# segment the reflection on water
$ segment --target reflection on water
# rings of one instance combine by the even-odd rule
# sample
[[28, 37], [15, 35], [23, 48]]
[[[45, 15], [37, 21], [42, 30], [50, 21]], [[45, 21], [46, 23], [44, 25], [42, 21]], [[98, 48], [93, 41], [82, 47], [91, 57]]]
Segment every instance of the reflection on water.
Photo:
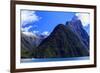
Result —
[[38, 62], [45, 62], [58, 61], [71, 61], [76, 60], [74, 61], [81, 60], [89, 60], [89, 56], [85, 57], [79, 57], [67, 58], [48, 58], [38, 59], [40, 58], [36, 59], [38, 58], [25, 59], [21, 59], [21, 63], [25, 63]]

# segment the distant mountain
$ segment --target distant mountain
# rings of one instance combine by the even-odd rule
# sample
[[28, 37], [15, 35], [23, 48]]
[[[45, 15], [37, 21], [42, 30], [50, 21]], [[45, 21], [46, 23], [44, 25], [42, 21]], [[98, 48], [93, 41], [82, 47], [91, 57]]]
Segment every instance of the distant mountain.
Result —
[[26, 58], [29, 57], [27, 58], [31, 57], [31, 54], [34, 49], [36, 49], [36, 48], [41, 42], [41, 41], [47, 37], [46, 35], [38, 35], [31, 32], [21, 32], [21, 56], [22, 58]]
[[42, 41], [38, 47], [33, 51], [32, 56], [35, 58], [63, 58], [72, 57], [76, 57], [89, 56], [88, 43], [87, 38], [89, 41], [87, 34], [83, 28], [80, 21], [76, 21], [78, 22], [67, 22], [66, 25], [61, 24], [57, 25], [50, 35]]

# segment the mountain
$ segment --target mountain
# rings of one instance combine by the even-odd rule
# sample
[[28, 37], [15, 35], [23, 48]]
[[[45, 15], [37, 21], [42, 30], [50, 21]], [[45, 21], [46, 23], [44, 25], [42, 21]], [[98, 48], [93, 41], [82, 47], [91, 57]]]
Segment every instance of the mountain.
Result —
[[34, 49], [40, 44], [42, 40], [46, 38], [46, 35], [38, 35], [31, 32], [21, 32], [21, 56], [22, 58], [26, 58], [29, 57], [27, 58], [31, 57], [31, 54]]
[[[89, 51], [87, 47], [87, 44], [83, 43], [83, 40], [85, 43], [85, 38], [89, 38], [88, 37], [83, 35], [83, 33], [86, 34], [86, 33], [83, 28], [79, 28], [83, 26], [77, 24], [80, 24], [80, 22], [72, 22], [74, 23], [67, 22], [67, 24], [65, 25], [61, 24], [57, 25], [50, 35], [41, 42], [37, 48], [33, 51], [32, 56], [35, 58], [63, 58], [72, 57], [76, 57], [89, 56]], [[80, 31], [75, 31], [77, 30], [82, 30]]]
[[88, 33], [87, 33], [82, 25], [81, 21], [79, 20], [72, 20], [74, 21], [66, 22], [66, 26], [67, 24], [71, 29], [78, 37], [81, 41], [84, 46], [89, 49], [89, 37]]
[[86, 25], [88, 26], [84, 26], [85, 31], [89, 34], [87, 35], [90, 35], [90, 24]]

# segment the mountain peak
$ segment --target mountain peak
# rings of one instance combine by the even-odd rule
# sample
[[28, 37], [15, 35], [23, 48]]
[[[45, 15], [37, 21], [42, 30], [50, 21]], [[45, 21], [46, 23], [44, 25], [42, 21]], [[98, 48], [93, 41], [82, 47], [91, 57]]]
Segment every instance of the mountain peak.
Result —
[[65, 25], [63, 24], [59, 24], [55, 27], [58, 28], [65, 27]]
[[72, 19], [72, 21], [74, 21], [79, 20], [77, 16], [75, 14]]
[[68, 21], [67, 20], [66, 25], [68, 25], [76, 29], [83, 29], [83, 26], [81, 20], [76, 20], [74, 21]]
[[[41, 42], [41, 39], [38, 40], [36, 37], [35, 41], [31, 41], [31, 39], [23, 38], [21, 35], [22, 39], [21, 39], [23, 43], [22, 46], [22, 48], [31, 48], [30, 46], [32, 46], [31, 54], [31, 57], [38, 58], [61, 58], [76, 57], [89, 56], [89, 37], [85, 30], [83, 28], [82, 24], [80, 20], [72, 20], [74, 21], [70, 21], [66, 22], [65, 26], [64, 24], [58, 24], [51, 33], [48, 37], [44, 38], [44, 36], [40, 36], [43, 38]], [[33, 42], [35, 46], [33, 48]]]
[[[83, 44], [82, 40], [79, 39], [81, 38], [77, 35], [78, 33], [71, 31], [75, 28], [73, 26], [72, 28], [69, 24], [68, 26], [63, 24], [58, 24], [49, 36], [41, 42], [39, 46], [35, 49], [35, 51], [32, 55], [33, 57], [38, 58], [58, 58], [62, 57], [60, 58], [71, 57], [76, 57], [87, 56], [89, 55], [87, 47]], [[68, 24], [70, 23], [71, 25], [71, 22], [68, 22]], [[39, 55], [38, 53], [39, 51]]]
[[72, 21], [66, 22], [66, 27], [68, 25], [74, 33], [77, 33], [75, 34], [79, 37], [77, 38], [81, 38], [80, 39], [84, 45], [85, 47], [89, 49], [89, 37], [86, 31], [84, 30], [81, 20], [76, 20]]

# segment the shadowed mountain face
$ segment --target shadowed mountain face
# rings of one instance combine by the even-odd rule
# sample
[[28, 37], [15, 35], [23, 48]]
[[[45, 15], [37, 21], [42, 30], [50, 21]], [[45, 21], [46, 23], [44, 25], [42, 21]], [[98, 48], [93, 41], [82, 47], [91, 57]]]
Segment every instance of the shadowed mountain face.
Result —
[[76, 57], [89, 56], [89, 39], [88, 35], [83, 28], [80, 21], [76, 21], [78, 22], [67, 22], [66, 25], [61, 24], [57, 25], [51, 34], [41, 42], [39, 46], [33, 51], [32, 56], [35, 58], [63, 58], [72, 57]]
[[78, 37], [81, 41], [85, 48], [86, 47], [88, 50], [89, 48], [89, 37], [87, 33], [83, 28], [82, 24], [80, 20], [74, 20], [76, 21], [67, 22], [66, 25], [68, 25], [71, 29]]

